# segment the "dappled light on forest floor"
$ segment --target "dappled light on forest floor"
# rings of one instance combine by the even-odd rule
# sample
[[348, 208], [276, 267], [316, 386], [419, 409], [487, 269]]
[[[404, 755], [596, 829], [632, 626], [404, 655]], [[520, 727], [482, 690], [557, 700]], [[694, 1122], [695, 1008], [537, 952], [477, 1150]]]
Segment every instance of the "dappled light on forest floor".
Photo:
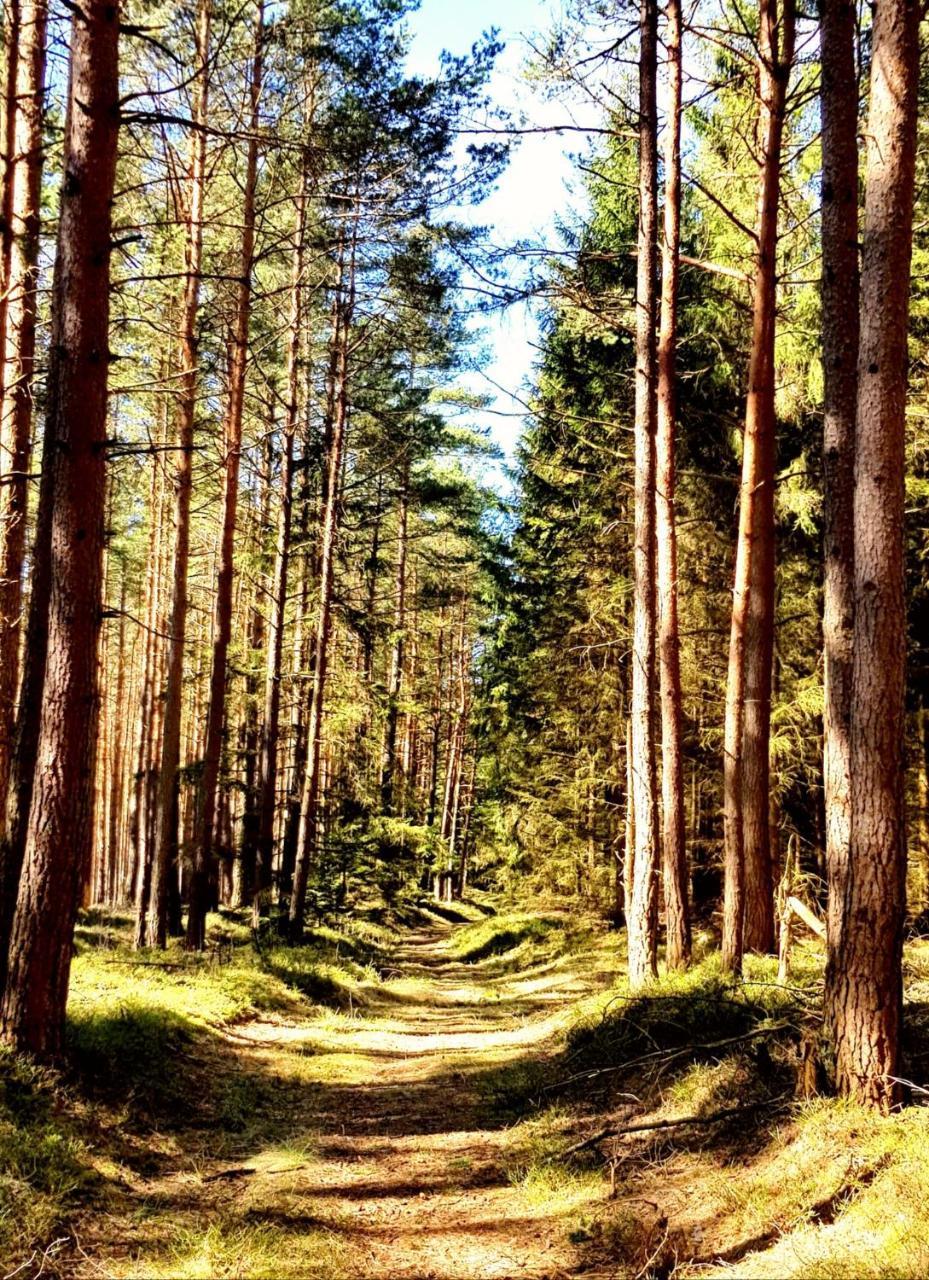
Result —
[[396, 986], [371, 994], [364, 1009], [296, 1019], [284, 1012], [224, 1028], [201, 1049], [210, 1072], [255, 1081], [255, 1110], [243, 1107], [241, 1135], [216, 1160], [210, 1131], [177, 1129], [149, 1173], [113, 1169], [103, 1196], [78, 1232], [83, 1255], [73, 1260], [74, 1274], [125, 1276], [289, 1275], [494, 1276], [555, 1274], [576, 1261], [568, 1217], [609, 1194], [601, 1177], [571, 1176], [550, 1187], [522, 1179], [512, 1158], [508, 1121], [497, 1114], [483, 1082], [497, 1070], [550, 1051], [579, 997], [596, 995], [617, 972], [615, 940], [605, 937], [595, 951], [545, 964], [531, 979], [483, 973], [482, 966], [454, 960], [448, 934], [433, 930], [409, 936], [390, 960]]
[[[7, 1155], [0, 1171], [0, 1203], [16, 1207], [21, 1240], [45, 1240], [33, 1263], [67, 1280], [171, 1278], [396, 1277], [402, 1280], [480, 1280], [484, 1277], [768, 1277], [923, 1275], [929, 1260], [923, 1205], [929, 1193], [929, 1111], [916, 1109], [889, 1118], [806, 1092], [802, 1047], [817, 1030], [823, 952], [815, 942], [798, 946], [789, 987], [776, 983], [773, 958], [749, 957], [744, 982], [725, 977], [712, 953], [686, 973], [664, 974], [645, 992], [632, 994], [622, 973], [624, 937], [583, 920], [536, 931], [528, 945], [508, 915], [492, 927], [432, 923], [399, 933], [363, 924], [321, 928], [279, 963], [240, 938], [224, 963], [185, 959], [178, 949], [160, 964], [125, 949], [126, 923], [87, 920], [73, 999], [71, 1074], [62, 1079], [15, 1059], [4, 1062], [0, 1117]], [[906, 954], [911, 1061], [924, 1056], [927, 944], [913, 941]], [[302, 996], [326, 970], [353, 999], [327, 1007]], [[3, 1261], [26, 1258], [2, 1221]], [[461, 961], [477, 937], [485, 956]], [[212, 922], [211, 929], [236, 929], [232, 918]]]

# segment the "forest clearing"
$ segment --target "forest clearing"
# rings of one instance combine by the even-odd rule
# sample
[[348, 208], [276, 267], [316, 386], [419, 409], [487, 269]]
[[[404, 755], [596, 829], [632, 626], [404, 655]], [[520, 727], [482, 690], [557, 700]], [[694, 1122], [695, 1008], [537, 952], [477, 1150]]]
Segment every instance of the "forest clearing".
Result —
[[543, 1277], [922, 1277], [929, 1273], [929, 24], [919, 0], [506, 0], [258, 0], [3, 0], [0, 74], [0, 1278]]

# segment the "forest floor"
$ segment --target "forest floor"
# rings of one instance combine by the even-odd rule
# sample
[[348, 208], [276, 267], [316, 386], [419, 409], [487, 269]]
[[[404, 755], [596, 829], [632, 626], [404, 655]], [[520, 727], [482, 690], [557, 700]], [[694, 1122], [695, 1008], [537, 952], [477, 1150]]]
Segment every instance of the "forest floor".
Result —
[[75, 1227], [75, 1257], [58, 1267], [75, 1276], [341, 1275], [374, 1277], [555, 1276], [575, 1269], [579, 1253], [569, 1238], [581, 1207], [609, 1194], [601, 1178], [584, 1178], [567, 1202], [560, 1187], [554, 1214], [551, 1198], [522, 1183], [509, 1140], [509, 1118], [495, 1114], [482, 1085], [500, 1068], [546, 1053], [578, 1000], [604, 988], [616, 977], [615, 948], [603, 948], [597, 965], [588, 951], [514, 974], [483, 972], [449, 954], [450, 928], [438, 925], [407, 934], [391, 955], [388, 979], [358, 1008], [325, 1017], [266, 1016], [228, 1028], [199, 1047], [197, 1070], [239, 1079], [255, 1099], [255, 1111], [246, 1113], [241, 1134], [228, 1136], [218, 1152], [213, 1130], [191, 1099], [190, 1127], [179, 1126], [121, 1157], [121, 1181]]
[[[667, 976], [645, 997], [630, 998], [622, 982], [619, 935], [557, 913], [490, 917], [475, 910], [457, 927], [420, 911], [418, 925], [401, 933], [319, 930], [303, 950], [269, 950], [253, 958], [228, 920], [211, 962], [133, 957], [123, 946], [124, 922], [90, 922], [76, 964], [72, 1019], [72, 1072], [63, 1078], [6, 1058], [0, 1064], [0, 1273], [22, 1276], [144, 1278], [382, 1277], [417, 1278], [613, 1276], [631, 1280], [677, 1276], [921, 1276], [929, 1267], [929, 1111], [917, 1108], [885, 1121], [828, 1099], [804, 1099], [805, 1045], [814, 1032], [818, 956], [802, 949], [791, 988], [778, 988], [767, 960], [752, 961], [745, 987], [723, 982], [711, 955], [685, 977]], [[912, 947], [907, 956], [912, 1027], [921, 1028], [929, 1005], [929, 954]], [[927, 1044], [921, 1033], [910, 1060], [915, 1075]]]

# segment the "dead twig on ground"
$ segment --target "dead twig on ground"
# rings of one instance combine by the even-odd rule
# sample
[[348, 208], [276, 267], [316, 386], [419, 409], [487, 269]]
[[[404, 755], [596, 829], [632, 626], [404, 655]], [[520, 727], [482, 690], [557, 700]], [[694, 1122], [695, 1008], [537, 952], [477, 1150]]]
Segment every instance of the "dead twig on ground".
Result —
[[573, 1145], [560, 1155], [564, 1158], [590, 1148], [609, 1138], [644, 1132], [662, 1130], [689, 1125], [698, 1126], [707, 1126], [726, 1119], [764, 1109], [786, 1108], [793, 1102], [790, 1094], [782, 1094], [775, 1098], [723, 1109], [707, 1115], [694, 1115], [678, 1118], [643, 1122], [636, 1124], [603, 1129], [598, 1133]]

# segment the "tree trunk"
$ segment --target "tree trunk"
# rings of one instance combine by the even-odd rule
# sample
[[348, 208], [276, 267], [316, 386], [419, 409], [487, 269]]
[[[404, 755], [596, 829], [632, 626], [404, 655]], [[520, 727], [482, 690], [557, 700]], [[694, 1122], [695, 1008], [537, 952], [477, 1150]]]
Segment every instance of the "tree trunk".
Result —
[[252, 288], [256, 213], [255, 205], [258, 155], [259, 107], [263, 76], [264, 22], [264, 0], [259, 0], [251, 71], [249, 128], [244, 183], [239, 280], [231, 338], [232, 346], [227, 407], [223, 442], [224, 464], [221, 530], [214, 607], [213, 644], [200, 808], [195, 830], [186, 939], [187, 948], [198, 951], [204, 947], [224, 718], [228, 651], [231, 633], [235, 537]]
[[62, 1049], [73, 934], [81, 879], [90, 853], [97, 709], [97, 643], [101, 610], [101, 574], [104, 536], [111, 213], [119, 122], [118, 46], [119, 8], [108, 1], [88, 0], [72, 20], [69, 101], [53, 303], [47, 409], [53, 445], [43, 463], [53, 472], [46, 492], [52, 503], [48, 658], [39, 728], [35, 787], [29, 812], [27, 846], [10, 945], [8, 978], [0, 1011], [4, 1039], [37, 1055], [57, 1055]]
[[658, 345], [656, 526], [662, 743], [663, 876], [666, 917], [666, 958], [669, 969], [682, 968], [689, 962], [691, 949], [685, 828], [683, 763], [681, 758], [682, 702], [678, 613], [676, 510], [675, 504], [676, 360], [681, 195], [680, 148], [682, 79], [680, 0], [668, 0], [666, 42], [668, 62], [668, 113], [665, 144], [665, 195], [659, 340]]
[[632, 906], [633, 882], [633, 875], [635, 859], [635, 816], [634, 801], [635, 797], [632, 749], [632, 724], [631, 717], [627, 723], [626, 736], [626, 784], [625, 807], [624, 852], [622, 875], [622, 892], [623, 914], [628, 932]]
[[253, 902], [254, 923], [257, 927], [263, 905], [271, 888], [276, 800], [283, 645], [293, 510], [294, 442], [299, 413], [299, 363], [300, 359], [308, 167], [305, 161], [297, 200], [287, 359], [287, 403], [283, 434], [278, 521], [265, 680], [265, 706], [261, 746], [258, 863]]
[[[23, 596], [22, 583], [28, 498], [28, 467], [32, 416], [43, 151], [44, 85], [46, 54], [47, 0], [28, 1], [19, 8], [18, 48], [14, 68], [7, 69], [16, 87], [9, 198], [9, 258], [5, 283], [5, 316], [3, 326], [2, 404], [0, 408], [0, 797], [5, 797], [10, 775], [18, 681]], [[0, 840], [4, 839], [5, 809], [0, 803]]]
[[[12, 247], [14, 170], [16, 161], [17, 85], [20, 64], [19, 49], [21, 17], [21, 0], [9, 0], [3, 11], [4, 62], [0, 124], [0, 149], [2, 153], [2, 187], [0, 191], [0, 353], [5, 347], [7, 300]], [[0, 398], [2, 394], [3, 366], [0, 362]]]
[[[260, 775], [264, 722], [259, 715], [259, 702], [263, 711], [262, 667], [267, 667], [265, 618], [257, 598], [253, 598], [249, 607], [248, 642], [250, 654], [245, 684], [244, 722], [241, 727], [244, 763], [244, 799], [239, 850], [234, 856], [232, 905], [243, 907], [254, 904], [258, 878], [258, 859], [261, 813]], [[256, 558], [259, 563], [265, 562], [266, 533], [270, 525], [270, 496], [274, 446], [273, 406], [272, 420], [266, 442], [265, 472], [261, 480], [261, 504], [258, 520]], [[262, 655], [258, 662], [254, 661], [256, 654]]]
[[639, 79], [639, 210], [636, 312], [634, 603], [632, 674], [632, 744], [635, 821], [635, 849], [631, 911], [627, 913], [629, 978], [632, 989], [640, 988], [657, 974], [657, 939], [659, 824], [655, 733], [656, 727], [656, 555], [655, 530], [656, 429], [657, 110], [657, 0], [641, 0]]
[[166, 497], [161, 468], [153, 463], [149, 495], [149, 528], [143, 621], [144, 641], [135, 758], [136, 763], [132, 831], [136, 872], [136, 947], [143, 945], [143, 932], [149, 907], [154, 857], [154, 777], [156, 753], [156, 716], [159, 661], [160, 656], [159, 615], [161, 552], [163, 541], [163, 520]]
[[773, 892], [769, 821], [769, 749], [774, 627], [774, 550], [776, 261], [781, 158], [786, 92], [793, 59], [795, 19], [794, 0], [783, 0], [779, 18], [776, 0], [761, 0], [759, 18], [760, 171], [752, 336], [744, 434], [738, 537], [728, 667], [724, 756], [725, 878], [723, 937], [723, 967], [739, 973], [744, 949], [767, 951], [774, 947]]
[[858, 368], [854, 505], [855, 579], [851, 739], [851, 836], [843, 906], [831, 967], [830, 1011], [837, 1080], [841, 1092], [886, 1110], [899, 1100], [898, 1069], [902, 1007], [902, 957], [906, 856], [904, 800], [904, 694], [905, 658], [904, 537], [905, 418], [909, 284], [912, 238], [919, 54], [919, 5], [905, 0], [879, 0], [874, 15], [861, 290], [861, 329]]
[[400, 492], [398, 498], [394, 630], [387, 691], [388, 699], [384, 754], [381, 782], [382, 807], [386, 814], [395, 811], [395, 783], [399, 702], [403, 680], [406, 615], [406, 568], [408, 537], [408, 516], [410, 467], [408, 456], [404, 462], [400, 482]]
[[854, 459], [859, 329], [858, 196], [858, 87], [855, 63], [856, 6], [851, 0], [823, 0], [821, 13], [822, 215], [822, 328], [824, 393], [823, 461], [824, 542], [823, 621], [824, 659], [824, 756], [823, 765], [828, 891], [827, 927], [835, 944], [842, 909], [850, 830], [850, 736], [854, 611]]
[[177, 773], [179, 769], [190, 546], [190, 515], [193, 480], [194, 427], [198, 369], [198, 343], [197, 328], [202, 257], [206, 151], [205, 125], [208, 111], [211, 0], [198, 0], [196, 40], [197, 73], [192, 110], [195, 127], [191, 133], [189, 171], [189, 204], [185, 251], [186, 274], [180, 344], [181, 381], [176, 432], [178, 451], [174, 479], [174, 553], [162, 738], [158, 774], [152, 878], [145, 919], [140, 919], [139, 944], [164, 948], [167, 934], [168, 879], [177, 838]]
[[907, 892], [909, 913], [922, 923], [929, 908], [929, 754], [929, 740], [929, 717], [924, 699], [925, 695], [921, 695], [916, 717], [917, 811], [916, 816], [917, 833], [916, 856], [910, 860]]
[[[3, 129], [4, 169], [0, 298], [0, 387], [3, 391], [0, 421], [0, 992], [3, 986], [8, 946], [25, 848], [25, 831], [30, 803], [47, 632], [49, 519], [39, 525], [34, 556], [30, 610], [36, 613], [26, 644], [26, 665], [20, 697], [21, 720], [14, 718], [19, 681], [23, 562], [28, 496], [27, 480], [36, 320], [36, 298], [42, 163], [42, 127], [47, 14], [45, 0], [22, 11], [18, 2], [9, 7]], [[43, 470], [43, 487], [50, 487], [50, 470]]]
[[348, 352], [355, 293], [355, 259], [357, 244], [359, 211], [356, 205], [346, 288], [344, 263], [340, 264], [339, 296], [335, 310], [333, 391], [334, 409], [326, 466], [320, 539], [318, 606], [314, 668], [307, 737], [307, 763], [302, 796], [293, 885], [288, 914], [288, 928], [292, 938], [297, 941], [302, 935], [310, 866], [317, 850], [321, 786], [322, 742], [331, 630], [336, 541], [338, 529], [343, 453], [348, 422]]

